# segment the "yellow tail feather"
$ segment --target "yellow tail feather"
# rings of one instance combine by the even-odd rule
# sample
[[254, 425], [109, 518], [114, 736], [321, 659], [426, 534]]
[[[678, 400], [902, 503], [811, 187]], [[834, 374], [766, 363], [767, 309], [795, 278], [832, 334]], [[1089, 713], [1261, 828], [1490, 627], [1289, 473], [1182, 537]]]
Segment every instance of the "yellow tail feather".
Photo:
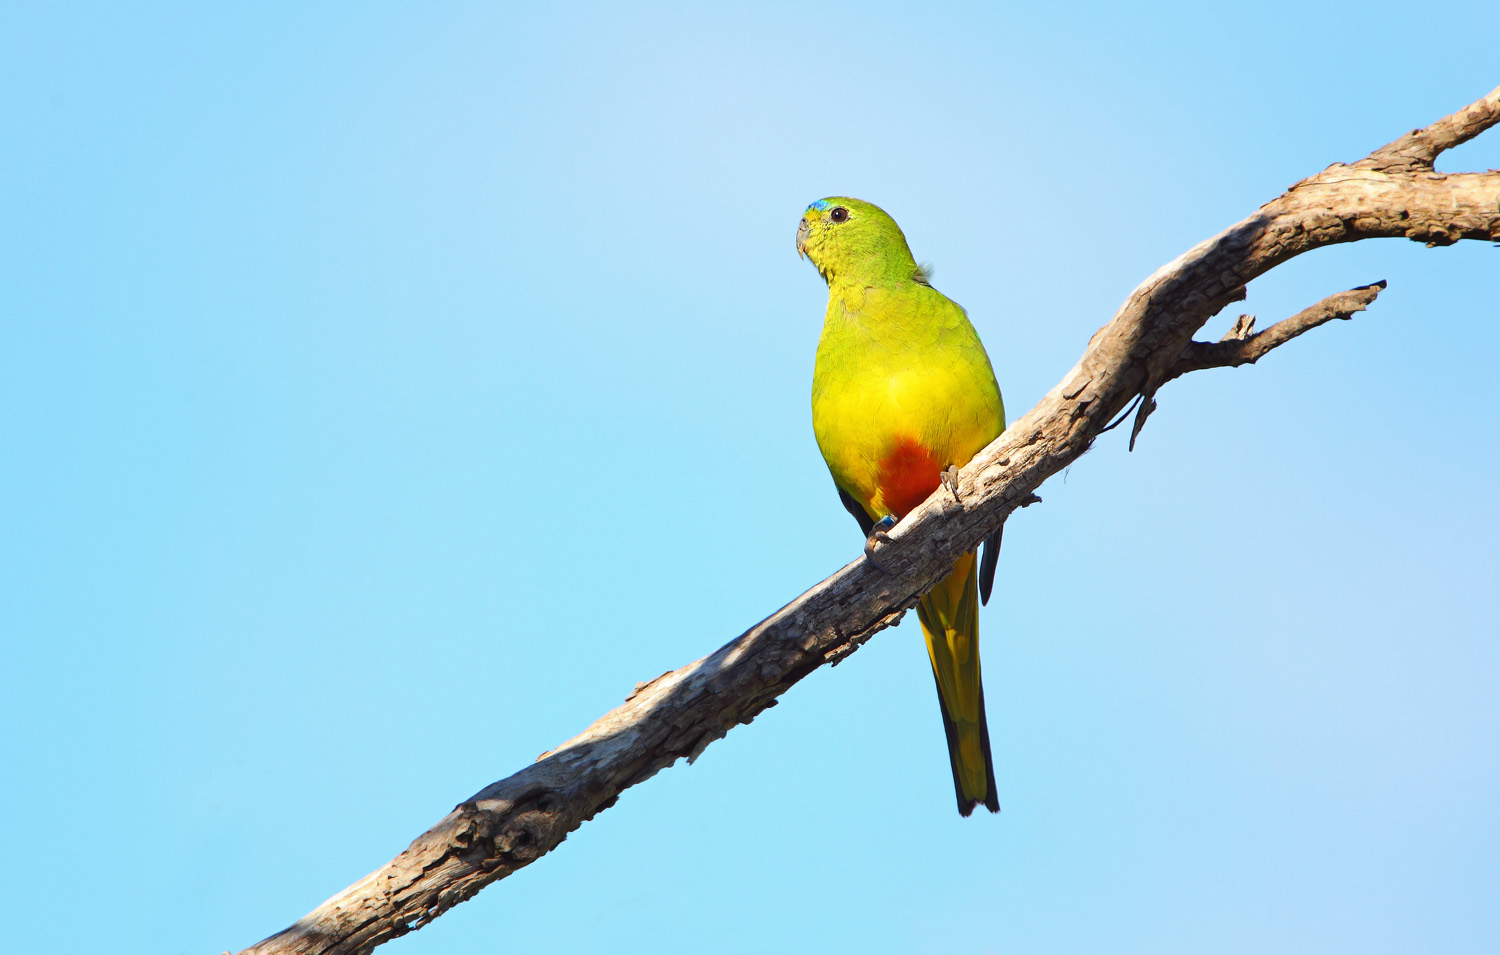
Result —
[[978, 606], [976, 555], [971, 553], [958, 558], [950, 575], [936, 585], [919, 603], [917, 608], [934, 672], [948, 742], [959, 812], [966, 817], [981, 803], [993, 812], [999, 811], [984, 705], [978, 646]]

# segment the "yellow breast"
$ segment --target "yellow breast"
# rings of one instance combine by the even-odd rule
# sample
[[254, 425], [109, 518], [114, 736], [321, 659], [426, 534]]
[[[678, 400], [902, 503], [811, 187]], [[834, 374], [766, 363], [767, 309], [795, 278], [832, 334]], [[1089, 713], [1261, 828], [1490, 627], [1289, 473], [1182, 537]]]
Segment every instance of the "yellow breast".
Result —
[[1003, 430], [1003, 405], [986, 353], [961, 308], [930, 288], [913, 284], [910, 291], [860, 289], [857, 309], [850, 309], [848, 298], [832, 288], [815, 370], [812, 407], [815, 437], [837, 484], [856, 498], [873, 517], [906, 514], [938, 486], [940, 472], [949, 465], [963, 465]]

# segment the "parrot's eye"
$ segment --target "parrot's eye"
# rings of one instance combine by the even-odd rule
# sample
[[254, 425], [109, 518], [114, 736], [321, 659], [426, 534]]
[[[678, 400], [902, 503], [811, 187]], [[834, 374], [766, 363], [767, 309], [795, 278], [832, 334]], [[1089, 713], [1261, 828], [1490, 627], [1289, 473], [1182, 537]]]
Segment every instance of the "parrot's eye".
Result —
[[830, 211], [830, 218], [835, 223], [843, 223], [850, 217], [847, 209], [843, 207], [836, 207]]

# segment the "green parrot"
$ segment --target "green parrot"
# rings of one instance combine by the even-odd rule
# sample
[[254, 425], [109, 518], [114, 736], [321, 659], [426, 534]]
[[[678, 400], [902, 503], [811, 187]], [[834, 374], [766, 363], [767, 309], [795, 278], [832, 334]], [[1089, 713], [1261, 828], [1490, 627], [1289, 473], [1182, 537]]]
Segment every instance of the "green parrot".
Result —
[[[930, 286], [927, 270], [918, 266], [897, 223], [877, 205], [851, 198], [834, 196], [810, 204], [798, 225], [797, 246], [828, 283], [829, 296], [813, 374], [812, 411], [814, 434], [842, 501], [867, 536], [866, 554], [872, 559], [886, 532], [941, 485], [956, 491], [956, 472], [1006, 427], [1001, 395], [986, 352], [962, 308]], [[978, 605], [989, 598], [1000, 541], [999, 531], [986, 543], [982, 567], [973, 551], [958, 558], [951, 573], [922, 598], [917, 608], [936, 683], [948, 745], [959, 812], [966, 817], [981, 803], [993, 812], [999, 811], [984, 705], [978, 648]]]

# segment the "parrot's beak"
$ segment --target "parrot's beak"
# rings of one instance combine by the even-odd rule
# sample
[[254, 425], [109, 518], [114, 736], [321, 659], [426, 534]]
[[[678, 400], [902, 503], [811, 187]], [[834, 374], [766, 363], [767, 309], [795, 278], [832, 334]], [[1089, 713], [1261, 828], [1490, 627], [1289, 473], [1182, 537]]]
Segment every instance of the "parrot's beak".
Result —
[[796, 248], [800, 259], [804, 258], [807, 250], [806, 241], [810, 228], [810, 223], [805, 217], [799, 221], [796, 240]]

